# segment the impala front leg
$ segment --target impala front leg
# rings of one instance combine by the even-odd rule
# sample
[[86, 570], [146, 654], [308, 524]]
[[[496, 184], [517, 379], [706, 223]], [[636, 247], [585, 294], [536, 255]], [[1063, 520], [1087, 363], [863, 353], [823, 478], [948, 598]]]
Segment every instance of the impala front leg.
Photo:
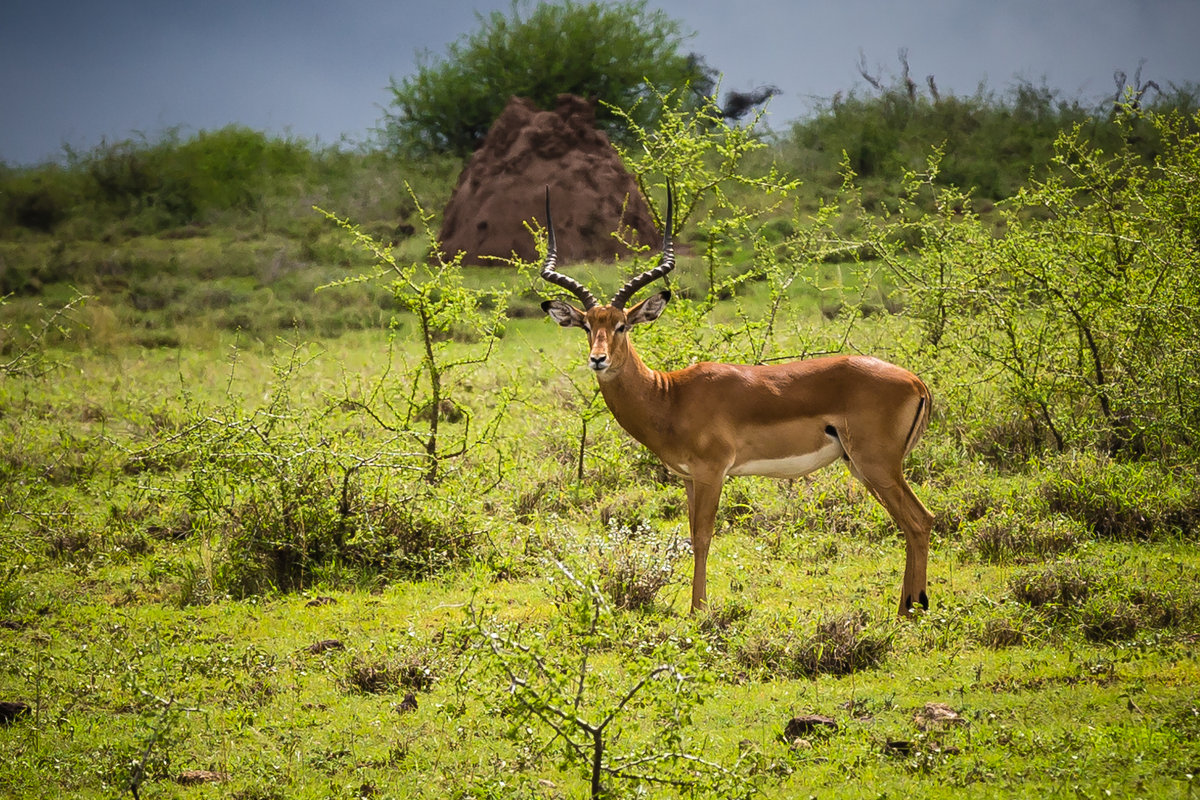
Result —
[[707, 596], [706, 589], [707, 577], [706, 568], [710, 544], [714, 533], [716, 517], [723, 481], [719, 480], [704, 481], [692, 479], [685, 482], [688, 504], [690, 534], [694, 557], [694, 564], [691, 609], [693, 613], [707, 608]]

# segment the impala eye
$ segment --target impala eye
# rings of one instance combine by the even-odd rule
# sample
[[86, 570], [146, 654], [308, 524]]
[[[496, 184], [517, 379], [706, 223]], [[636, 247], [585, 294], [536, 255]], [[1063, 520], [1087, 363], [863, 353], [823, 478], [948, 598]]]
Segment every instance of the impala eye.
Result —
[[591, 326], [585, 323], [582, 326], [585, 331], [589, 334], [591, 333]]
[[624, 333], [628, 327], [623, 323], [619, 323], [614, 329], [616, 333]]

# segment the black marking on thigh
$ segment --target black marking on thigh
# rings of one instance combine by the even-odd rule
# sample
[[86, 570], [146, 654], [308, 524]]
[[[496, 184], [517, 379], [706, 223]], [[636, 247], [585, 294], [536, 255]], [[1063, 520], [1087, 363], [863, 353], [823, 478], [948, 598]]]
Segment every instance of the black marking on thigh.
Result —
[[[825, 434], [836, 441], [840, 444], [840, 437], [836, 428], [832, 424], [827, 424], [824, 429]], [[850, 463], [850, 458], [843, 446], [841, 459], [848, 463]]]
[[919, 601], [922, 606], [925, 610], [929, 609], [930, 605], [928, 597], [925, 591], [923, 589], [919, 594]]

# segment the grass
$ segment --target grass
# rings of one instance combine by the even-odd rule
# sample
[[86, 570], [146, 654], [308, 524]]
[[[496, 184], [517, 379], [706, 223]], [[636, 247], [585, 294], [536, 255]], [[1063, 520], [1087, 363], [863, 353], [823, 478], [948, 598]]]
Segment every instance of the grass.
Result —
[[[904, 549], [887, 515], [838, 468], [792, 483], [740, 478], [727, 485], [709, 569], [711, 612], [690, 617], [684, 493], [601, 412], [588, 422], [583, 481], [574, 479], [578, 449], [582, 341], [536, 316], [513, 315], [488, 364], [467, 373], [454, 388], [477, 414], [511, 393], [510, 411], [484, 445], [453, 464], [439, 487], [426, 487], [380, 461], [340, 482], [354, 453], [377, 453], [390, 433], [347, 410], [347, 398], [391, 398], [414, 357], [402, 318], [389, 351], [387, 294], [370, 285], [311, 293], [333, 270], [246, 268], [245, 275], [195, 282], [221, 243], [188, 240], [178, 268], [124, 290], [96, 284], [87, 328], [46, 353], [62, 366], [45, 378], [0, 378], [0, 701], [27, 702], [30, 712], [0, 727], [0, 792], [13, 797], [210, 797], [574, 797], [586, 795], [589, 777], [541, 718], [511, 705], [512, 685], [479, 630], [497, 631], [586, 680], [558, 685], [584, 714], [603, 716], [655, 664], [673, 664], [688, 681], [647, 683], [613, 720], [612, 758], [662, 751], [676, 756], [643, 769], [692, 787], [606, 775], [614, 796], [1048, 797], [1190, 797], [1200, 761], [1200, 696], [1195, 646], [1200, 630], [1197, 475], [1149, 462], [1131, 465], [1084, 454], [996, 465], [968, 445], [984, 436], [971, 407], [991, 400], [955, 389], [953, 364], [930, 369], [938, 416], [909, 464], [918, 493], [938, 517], [930, 563], [933, 609], [909, 624], [892, 619]], [[843, 335], [845, 316], [824, 319], [812, 290], [798, 287], [778, 338], [783, 351]], [[854, 328], [856, 346], [885, 353], [903, 323], [878, 313]], [[247, 563], [288, 551], [304, 568], [246, 584]], [[766, 302], [753, 283], [716, 315], [729, 326]], [[810, 713], [834, 719], [837, 729], [785, 738], [788, 721]], [[397, 563], [432, 550], [436, 535], [457, 542], [454, 558]], [[33, 298], [13, 298], [6, 320], [34, 317]], [[700, 285], [701, 265], [683, 259], [681, 283]], [[667, 317], [661, 342], [646, 337], [648, 361], [672, 341]], [[614, 285], [617, 267], [597, 266], [597, 285]], [[533, 305], [519, 279], [510, 306]], [[218, 435], [233, 430], [261, 434], [243, 442]], [[289, 497], [313, 515], [294, 515]]]

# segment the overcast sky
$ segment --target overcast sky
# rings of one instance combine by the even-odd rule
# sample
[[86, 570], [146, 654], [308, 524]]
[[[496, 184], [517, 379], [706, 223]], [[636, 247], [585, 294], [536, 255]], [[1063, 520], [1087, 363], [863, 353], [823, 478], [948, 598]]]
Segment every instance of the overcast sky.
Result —
[[[5, 0], [0, 16], [0, 162], [30, 164], [61, 155], [64, 144], [80, 150], [139, 134], [153, 137], [176, 126], [186, 134], [233, 124], [330, 143], [366, 141], [390, 101], [389, 81], [412, 73], [420, 50], [441, 55], [449, 43], [478, 28], [477, 12], [511, 8], [509, 0], [146, 0]], [[932, 73], [943, 92], [971, 93], [982, 83], [1001, 93], [1020, 79], [1046, 83], [1064, 97], [1094, 103], [1112, 94], [1114, 69], [1133, 75], [1144, 58], [1143, 78], [1162, 83], [1200, 83], [1200, 0], [649, 0], [695, 34], [685, 45], [724, 74], [722, 89], [748, 90], [769, 83], [784, 90], [770, 105], [770, 125], [778, 130], [839, 90], [865, 87], [856, 69], [862, 52], [872, 72], [896, 73], [898, 49], [907, 48], [913, 76], [922, 82]]]

